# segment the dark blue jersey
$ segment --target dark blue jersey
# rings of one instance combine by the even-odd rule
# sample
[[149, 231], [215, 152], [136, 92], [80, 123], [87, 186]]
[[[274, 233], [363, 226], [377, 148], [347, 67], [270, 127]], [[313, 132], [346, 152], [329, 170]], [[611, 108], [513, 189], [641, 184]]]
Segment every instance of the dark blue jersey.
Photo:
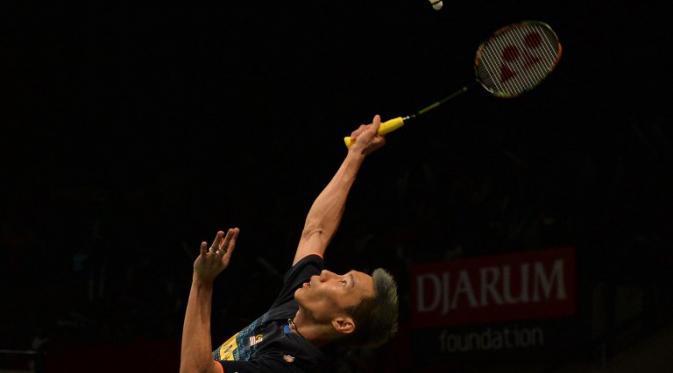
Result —
[[230, 338], [219, 347], [213, 351], [213, 358], [222, 364], [226, 373], [231, 372], [245, 373], [250, 372], [311, 372], [318, 371], [318, 366], [326, 359], [322, 351], [299, 335], [292, 333], [288, 324], [290, 319], [294, 317], [298, 309], [297, 303], [294, 299], [294, 293], [304, 282], [308, 282], [313, 275], [319, 275], [323, 268], [323, 259], [316, 255], [309, 255], [301, 260], [284, 274], [284, 286], [268, 311]]

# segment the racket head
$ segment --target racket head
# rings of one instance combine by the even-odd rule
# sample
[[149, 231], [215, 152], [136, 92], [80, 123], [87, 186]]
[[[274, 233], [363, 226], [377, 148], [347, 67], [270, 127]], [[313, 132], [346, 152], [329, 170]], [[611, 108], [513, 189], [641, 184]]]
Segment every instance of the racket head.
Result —
[[481, 86], [494, 96], [504, 98], [515, 97], [536, 87], [552, 72], [558, 63], [562, 54], [562, 46], [556, 34], [548, 24], [538, 21], [524, 21], [500, 28], [487, 40], [480, 45], [475, 55], [475, 76]]

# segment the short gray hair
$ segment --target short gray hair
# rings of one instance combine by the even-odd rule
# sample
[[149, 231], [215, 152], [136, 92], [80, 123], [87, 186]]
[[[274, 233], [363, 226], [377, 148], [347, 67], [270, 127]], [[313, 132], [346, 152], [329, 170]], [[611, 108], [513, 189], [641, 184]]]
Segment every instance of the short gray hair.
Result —
[[348, 311], [355, 321], [355, 331], [345, 339], [346, 344], [362, 347], [377, 347], [388, 341], [398, 331], [398, 315], [399, 311], [397, 285], [391, 274], [382, 268], [377, 268], [372, 272], [372, 276], [374, 283], [374, 296], [363, 299], [359, 304], [349, 309]]

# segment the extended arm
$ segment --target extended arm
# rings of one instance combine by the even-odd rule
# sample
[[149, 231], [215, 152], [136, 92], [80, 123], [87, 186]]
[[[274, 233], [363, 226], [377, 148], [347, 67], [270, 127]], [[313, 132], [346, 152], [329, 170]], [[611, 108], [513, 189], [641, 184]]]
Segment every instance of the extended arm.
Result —
[[184, 322], [181, 349], [180, 373], [221, 373], [221, 367], [213, 359], [211, 355], [212, 348], [210, 331], [212, 295], [212, 284], [205, 284], [197, 279], [193, 279], [191, 288]]
[[385, 142], [381, 136], [377, 135], [377, 131], [380, 124], [380, 118], [377, 114], [370, 125], [363, 125], [351, 134], [352, 144], [345, 159], [329, 183], [316, 199], [309, 210], [293, 262], [295, 264], [307, 255], [314, 254], [323, 255], [341, 220], [345, 207], [345, 202], [359, 170], [366, 156], [373, 151], [381, 147]]
[[215, 277], [227, 267], [236, 242], [238, 228], [228, 230], [226, 237], [223, 232], [218, 232], [211, 248], [207, 249], [206, 241], [201, 243], [200, 254], [194, 263], [194, 272], [183, 327], [181, 348], [180, 373], [222, 373], [222, 366], [213, 360], [212, 356], [211, 329], [212, 288]]

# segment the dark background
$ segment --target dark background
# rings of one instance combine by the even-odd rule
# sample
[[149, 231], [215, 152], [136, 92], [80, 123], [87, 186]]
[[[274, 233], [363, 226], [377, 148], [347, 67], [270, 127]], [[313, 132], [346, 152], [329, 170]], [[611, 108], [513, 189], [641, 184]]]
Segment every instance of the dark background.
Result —
[[[327, 266], [337, 271], [387, 267], [400, 284], [402, 326], [408, 318], [408, 266], [413, 263], [570, 245], [577, 248], [582, 304], [573, 323], [577, 332], [568, 339], [582, 345], [567, 354], [567, 360], [536, 369], [519, 357], [520, 371], [550, 371], [570, 362], [601, 364], [670, 324], [671, 274], [673, 155], [667, 51], [672, 41], [663, 6], [639, 2], [445, 2], [444, 9], [436, 13], [426, 0], [342, 2], [223, 2], [207, 5], [141, 4], [125, 1], [70, 4], [4, 3], [1, 60], [4, 113], [0, 130], [2, 173], [0, 205], [0, 286], [1, 292], [0, 349], [42, 349], [54, 362], [76, 356], [69, 364], [105, 351], [156, 351], [140, 355], [147, 366], [166, 365], [177, 372], [177, 355], [193, 260], [201, 240], [211, 241], [217, 229], [240, 226], [241, 236], [232, 265], [218, 281], [213, 316], [213, 339], [215, 346], [262, 313], [280, 286], [279, 279], [291, 262], [307, 210], [346, 155], [342, 137], [377, 113], [385, 119], [410, 113], [472, 81], [475, 48], [496, 29], [521, 20], [536, 19], [552, 25], [565, 49], [558, 67], [541, 86], [519, 98], [502, 101], [477, 88], [389, 136], [387, 146], [368, 159], [352, 191], [342, 225], [327, 254]], [[404, 344], [404, 333], [383, 350], [345, 357], [344, 371], [413, 371], [423, 365], [410, 354], [403, 363], [391, 364], [389, 356]], [[635, 289], [639, 299], [627, 339], [620, 317], [620, 287]], [[605, 298], [595, 299], [595, 288], [608, 289]], [[136, 371], [136, 365], [123, 363], [124, 371]], [[128, 361], [123, 352], [111, 361]], [[597, 315], [596, 302], [608, 311]], [[596, 317], [605, 323], [595, 332]], [[625, 297], [626, 310], [636, 301]]]

